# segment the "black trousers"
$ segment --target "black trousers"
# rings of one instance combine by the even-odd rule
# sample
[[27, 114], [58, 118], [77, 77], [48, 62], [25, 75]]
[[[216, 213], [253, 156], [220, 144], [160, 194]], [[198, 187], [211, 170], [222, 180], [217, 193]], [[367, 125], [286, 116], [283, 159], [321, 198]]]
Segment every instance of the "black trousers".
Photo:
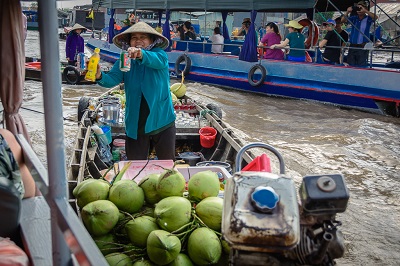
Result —
[[176, 130], [175, 123], [174, 125], [154, 135], [149, 135], [139, 134], [137, 139], [130, 138], [126, 136], [125, 148], [128, 161], [129, 160], [147, 160], [150, 153], [150, 147], [154, 147], [156, 152], [157, 158], [161, 160], [175, 160], [175, 148]]

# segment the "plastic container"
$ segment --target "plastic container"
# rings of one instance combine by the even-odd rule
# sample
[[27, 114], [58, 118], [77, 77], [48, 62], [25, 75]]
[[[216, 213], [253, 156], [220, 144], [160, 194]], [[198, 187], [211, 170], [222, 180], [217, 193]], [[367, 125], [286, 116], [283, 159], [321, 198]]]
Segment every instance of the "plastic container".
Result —
[[216, 136], [217, 132], [215, 128], [209, 127], [204, 127], [199, 130], [200, 138], [200, 143], [202, 147], [206, 148], [210, 148], [214, 146]]
[[96, 79], [97, 67], [100, 60], [100, 54], [99, 56], [100, 50], [100, 48], [95, 48], [94, 50], [94, 54], [90, 57], [88, 65], [88, 70], [85, 76], [85, 80], [92, 81], [96, 81]]
[[103, 125], [99, 127], [103, 130], [103, 133], [105, 136], [107, 140], [107, 142], [109, 145], [112, 141], [111, 127], [108, 125]]
[[113, 142], [112, 155], [114, 163], [122, 160], [126, 160], [125, 145], [125, 139], [115, 139]]
[[104, 121], [105, 123], [116, 124], [119, 122], [120, 106], [120, 104], [116, 102], [110, 102], [108, 103], [104, 103], [103, 106], [103, 115]]

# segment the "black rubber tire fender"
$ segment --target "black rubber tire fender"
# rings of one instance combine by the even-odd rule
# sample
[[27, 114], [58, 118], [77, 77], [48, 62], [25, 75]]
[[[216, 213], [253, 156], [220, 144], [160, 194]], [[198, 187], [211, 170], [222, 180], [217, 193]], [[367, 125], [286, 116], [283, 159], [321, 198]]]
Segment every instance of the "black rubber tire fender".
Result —
[[89, 106], [90, 101], [92, 98], [93, 97], [88, 97], [84, 96], [80, 98], [78, 105], [78, 110], [77, 117], [79, 122], [81, 120], [83, 115], [88, 108]]
[[[257, 65], [253, 65], [249, 71], [248, 76], [248, 81], [250, 85], [255, 87], [259, 86], [264, 83], [266, 76], [267, 73], [265, 67], [260, 64], [255, 64]], [[254, 81], [253, 78], [254, 73], [258, 70], [262, 71], [261, 72], [261, 77], [258, 81]]]
[[[76, 67], [70, 65], [66, 67], [65, 67], [63, 71], [63, 74], [64, 80], [68, 83], [66, 84], [75, 85], [80, 81], [80, 73], [77, 69]], [[72, 78], [69, 74], [70, 71], [72, 71], [74, 72], [74, 76], [72, 76], [76, 78]]]
[[[178, 76], [182, 76], [182, 72], [186, 77], [190, 72], [190, 71], [192, 63], [190, 57], [185, 54], [181, 54], [177, 59], [175, 63], [175, 74]], [[180, 70], [180, 66], [183, 61], [185, 64], [185, 66], [183, 70]]]
[[214, 111], [217, 116], [221, 119], [222, 119], [222, 112], [221, 108], [218, 105], [211, 103], [207, 104], [206, 107], [210, 110]]

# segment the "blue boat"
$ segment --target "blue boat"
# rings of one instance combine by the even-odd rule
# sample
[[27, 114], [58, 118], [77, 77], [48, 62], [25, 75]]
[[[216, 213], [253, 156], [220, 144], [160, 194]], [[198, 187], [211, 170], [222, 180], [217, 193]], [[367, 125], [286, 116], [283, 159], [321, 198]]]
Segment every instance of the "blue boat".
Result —
[[[378, 61], [372, 56], [369, 66], [364, 68], [303, 62], [293, 62], [282, 60], [257, 59], [247, 60], [231, 54], [231, 50], [244, 46], [244, 42], [234, 41], [224, 44], [224, 54], [211, 54], [211, 42], [195, 41], [182, 41], [172, 39], [172, 49], [168, 53], [171, 76], [179, 76], [183, 71], [187, 80], [206, 83], [227, 88], [266, 95], [308, 100], [376, 113], [396, 116], [400, 116], [400, 90], [398, 85], [400, 81], [400, 73], [395, 61], [390, 63]], [[195, 3], [185, 4], [181, 1], [167, 0], [162, 8], [165, 12], [174, 11], [196, 11], [203, 10], [218, 12], [234, 11], [293, 12], [325, 11], [340, 10], [344, 12], [348, 7], [353, 5], [354, 1], [309, 0], [305, 1], [252, 1], [244, 3], [240, 1], [224, 1], [216, 3], [210, 3], [206, 1], [199, 1]], [[156, 10], [160, 9], [159, 2], [150, 0], [142, 1], [138, 0], [128, 4], [124, 1], [93, 1], [95, 6], [108, 7], [121, 8]], [[104, 61], [115, 62], [119, 57], [121, 50], [112, 43], [96, 39], [90, 39], [87, 43], [88, 49], [101, 48], [101, 56]], [[388, 55], [400, 54], [400, 49], [370, 48], [372, 54], [384, 52]], [[313, 45], [307, 50], [311, 53], [317, 49], [317, 43], [313, 41]]]
[[38, 20], [38, 12], [35, 10], [23, 10], [22, 12], [24, 13], [27, 18], [27, 29], [30, 30], [37, 30], [39, 29]]

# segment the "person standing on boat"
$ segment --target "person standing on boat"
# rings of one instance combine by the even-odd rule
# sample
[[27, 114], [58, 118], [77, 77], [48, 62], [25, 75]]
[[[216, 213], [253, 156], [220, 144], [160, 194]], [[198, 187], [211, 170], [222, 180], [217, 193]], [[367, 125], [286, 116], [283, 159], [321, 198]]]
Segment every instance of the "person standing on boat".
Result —
[[[347, 57], [347, 64], [355, 66], [366, 66], [368, 58], [369, 51], [363, 49], [367, 42], [370, 42], [366, 36], [370, 37], [370, 28], [373, 22], [378, 19], [378, 16], [368, 10], [367, 4], [363, 1], [359, 1], [356, 7], [348, 7], [346, 13], [342, 18], [342, 22], [350, 21], [354, 26], [352, 26], [350, 36], [350, 46], [349, 51]], [[351, 15], [353, 8], [357, 8], [356, 15]]]
[[77, 23], [71, 28], [66, 41], [66, 59], [68, 60], [68, 64], [71, 65], [76, 66], [77, 61], [76, 57], [78, 53], [83, 53], [84, 51], [84, 40], [80, 34], [88, 29], [85, 28], [85, 27]]
[[332, 64], [339, 64], [340, 53], [340, 49], [338, 48], [333, 48], [335, 47], [339, 47], [341, 42], [340, 39], [339, 35], [336, 31], [335, 33], [336, 22], [332, 19], [328, 19], [325, 23], [324, 21], [323, 24], [326, 28], [327, 32], [323, 39], [319, 42], [319, 48], [321, 49], [325, 47], [324, 51], [322, 55], [322, 59], [323, 63]]
[[126, 44], [130, 45], [127, 49], [131, 62], [131, 69], [127, 72], [121, 71], [119, 67], [121, 60], [117, 60], [113, 67], [107, 74], [100, 71], [100, 66], [99, 64], [96, 76], [98, 84], [105, 87], [110, 88], [124, 82], [126, 98], [125, 121], [126, 138], [125, 147], [128, 160], [147, 160], [149, 155], [149, 151], [151, 144], [155, 148], [158, 159], [170, 159], [175, 160], [175, 140], [176, 136], [175, 117], [176, 119], [170, 91], [170, 81], [169, 74], [168, 57], [164, 49], [168, 47], [169, 43], [168, 39], [158, 32], [145, 22], [138, 22], [125, 31], [115, 36], [113, 39], [114, 44], [120, 48]]
[[212, 44], [211, 51], [213, 53], [222, 53], [223, 51], [224, 38], [221, 34], [221, 32], [220, 27], [215, 27], [214, 30], [214, 32], [210, 39], [211, 39]]
[[305, 44], [304, 46], [305, 39], [304, 35], [301, 33], [301, 29], [304, 27], [298, 22], [294, 20], [289, 21], [289, 23], [283, 26], [288, 27], [289, 33], [286, 37], [284, 41], [279, 44], [275, 44], [271, 46], [271, 49], [280, 48], [285, 48], [288, 44], [290, 48], [290, 51], [287, 57], [288, 60], [293, 61], [301, 62], [305, 62], [306, 57], [305, 56]]
[[[274, 23], [273, 22], [269, 22], [266, 26], [266, 33], [262, 38], [259, 44], [259, 46], [271, 46], [276, 44], [280, 44], [281, 40], [281, 36], [279, 32], [278, 26]], [[264, 51], [263, 56], [264, 59], [274, 59], [283, 60], [284, 58], [284, 54], [282, 50], [277, 49], [263, 48]]]
[[246, 36], [250, 27], [251, 23], [251, 19], [249, 18], [244, 18], [242, 22], [242, 26], [239, 30], [238, 36]]

